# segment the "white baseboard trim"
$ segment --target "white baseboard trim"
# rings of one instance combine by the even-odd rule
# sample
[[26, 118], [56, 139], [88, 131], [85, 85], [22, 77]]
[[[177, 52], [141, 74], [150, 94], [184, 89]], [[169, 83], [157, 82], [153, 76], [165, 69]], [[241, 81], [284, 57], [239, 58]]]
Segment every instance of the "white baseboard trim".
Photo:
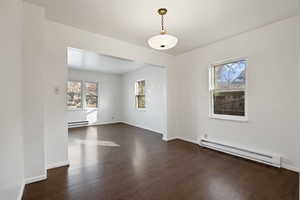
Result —
[[23, 181], [22, 185], [21, 183], [21, 188], [19, 194], [17, 198], [17, 200], [22, 200], [23, 195], [24, 193], [25, 185], [25, 181]]
[[101, 122], [89, 123], [88, 125], [84, 125], [80, 126], [72, 127], [69, 129], [74, 128], [87, 127], [89, 126], [104, 125], [114, 124], [121, 123], [136, 127], [147, 130], [157, 133], [162, 134], [163, 136], [163, 132], [156, 130], [143, 126], [138, 125], [129, 123], [130, 122], [120, 121], [113, 121], [109, 122]]
[[163, 140], [168, 142], [169, 141], [175, 140], [176, 139], [191, 143], [196, 144], [200, 145], [199, 144], [197, 141], [189, 139], [183, 138], [185, 137], [175, 136], [177, 137], [163, 138]]
[[[188, 142], [199, 145], [201, 146], [200, 142], [197, 142], [197, 141], [185, 138], [183, 137], [178, 136], [174, 137], [168, 138], [163, 138], [163, 140], [168, 142], [169, 141], [176, 139], [182, 140]], [[282, 168], [290, 170], [296, 172], [300, 173], [300, 167], [297, 167], [289, 164], [283, 163], [281, 165]]]
[[177, 137], [170, 137], [166, 138], [168, 137], [163, 137], [162, 140], [167, 142], [177, 139]]
[[43, 175], [42, 175], [30, 178], [26, 178], [25, 180], [25, 184], [28, 184], [40, 181], [47, 179], [47, 175], [45, 174]]
[[195, 140], [189, 139], [183, 137], [177, 136], [179, 137], [175, 137], [180, 140], [181, 140], [195, 144], [201, 145], [200, 144], [200, 143]]
[[163, 132], [156, 130], [154, 130], [154, 129], [143, 126], [138, 125], [123, 121], [119, 122], [125, 124], [132, 126], [143, 129], [151, 131], [157, 133], [164, 135]]
[[300, 168], [289, 164], [283, 163], [281, 163], [281, 167], [285, 169], [286, 169], [296, 172], [300, 173]]
[[63, 161], [55, 163], [49, 163], [47, 166], [47, 170], [50, 169], [52, 169], [60, 167], [69, 166], [69, 161], [67, 160], [68, 161]]

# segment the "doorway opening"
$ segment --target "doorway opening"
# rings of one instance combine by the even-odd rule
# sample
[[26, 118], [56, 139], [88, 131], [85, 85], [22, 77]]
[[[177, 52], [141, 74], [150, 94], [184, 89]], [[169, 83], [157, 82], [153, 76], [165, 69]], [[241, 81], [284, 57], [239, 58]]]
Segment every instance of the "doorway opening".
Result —
[[67, 56], [68, 66], [68, 75], [66, 95], [66, 105], [67, 119], [69, 131], [69, 161], [71, 167], [75, 167], [86, 162], [90, 163], [99, 162], [97, 155], [105, 149], [116, 149], [124, 145], [124, 142], [133, 136], [130, 130], [136, 133], [152, 135], [163, 138], [166, 134], [166, 71], [165, 67], [149, 64], [136, 62], [136, 61], [99, 54], [95, 52], [69, 47]]

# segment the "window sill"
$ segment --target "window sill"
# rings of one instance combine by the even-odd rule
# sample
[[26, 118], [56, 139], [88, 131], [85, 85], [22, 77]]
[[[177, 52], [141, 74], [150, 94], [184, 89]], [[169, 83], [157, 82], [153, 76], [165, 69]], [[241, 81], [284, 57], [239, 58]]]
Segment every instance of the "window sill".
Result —
[[65, 109], [68, 111], [82, 111], [84, 109], [80, 108], [75, 109], [77, 108], [75, 108], [73, 109]]
[[89, 110], [87, 111], [92, 110], [98, 110], [98, 108], [85, 108], [82, 110]]
[[73, 112], [74, 110], [74, 112], [81, 111], [91, 111], [100, 109], [98, 108], [79, 108], [77, 109], [67, 109], [67, 111], [69, 111]]
[[208, 118], [212, 119], [227, 120], [231, 121], [244, 122], [248, 122], [248, 117], [246, 116], [238, 116], [222, 115], [213, 114], [208, 116], [210, 117]]

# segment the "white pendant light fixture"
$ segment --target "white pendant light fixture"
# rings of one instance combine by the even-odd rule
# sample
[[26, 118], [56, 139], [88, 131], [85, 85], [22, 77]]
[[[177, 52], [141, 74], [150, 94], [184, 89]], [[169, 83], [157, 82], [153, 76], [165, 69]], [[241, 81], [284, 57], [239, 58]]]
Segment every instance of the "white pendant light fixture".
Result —
[[170, 49], [176, 46], [178, 39], [175, 37], [171, 35], [167, 34], [164, 25], [164, 16], [167, 12], [167, 9], [165, 8], [161, 8], [158, 10], [158, 14], [161, 15], [161, 30], [160, 34], [152, 37], [148, 40], [148, 43], [151, 48], [159, 50], [165, 50]]

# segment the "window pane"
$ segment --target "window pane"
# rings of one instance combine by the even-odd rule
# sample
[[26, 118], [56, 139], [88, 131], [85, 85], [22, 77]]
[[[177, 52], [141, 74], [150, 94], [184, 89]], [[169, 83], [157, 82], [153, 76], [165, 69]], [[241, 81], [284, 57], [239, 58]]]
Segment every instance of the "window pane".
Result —
[[82, 103], [81, 102], [81, 91], [82, 87], [81, 86], [81, 82], [79, 81], [68, 81], [67, 86], [67, 105], [68, 109], [81, 108]]
[[85, 82], [85, 94], [86, 108], [97, 108], [98, 106], [98, 84], [93, 82]]
[[143, 81], [137, 81], [136, 84], [136, 95], [145, 95], [145, 80], [141, 80]]
[[213, 96], [214, 104], [214, 114], [229, 115], [241, 116], [245, 116], [245, 92], [243, 91], [239, 91], [235, 92], [214, 92]]
[[245, 75], [246, 61], [244, 60], [240, 60], [242, 61], [239, 61], [222, 65], [215, 66], [214, 69], [214, 79], [215, 89], [238, 89], [245, 88], [245, 79], [246, 79]]
[[137, 95], [136, 98], [136, 104], [137, 108], [145, 108], [145, 95]]

